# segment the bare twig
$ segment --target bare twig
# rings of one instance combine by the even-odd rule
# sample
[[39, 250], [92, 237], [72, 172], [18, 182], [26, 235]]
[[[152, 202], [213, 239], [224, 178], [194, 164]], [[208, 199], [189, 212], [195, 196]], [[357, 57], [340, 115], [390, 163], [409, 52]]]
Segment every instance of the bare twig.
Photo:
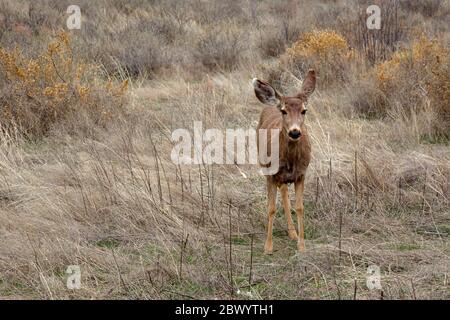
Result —
[[359, 194], [358, 185], [358, 178], [357, 161], [357, 152], [355, 149], [354, 164], [354, 171], [355, 195], [355, 210], [359, 209], [358, 208], [358, 192]]
[[118, 274], [120, 281], [121, 284], [126, 292], [129, 292], [129, 289], [124, 280], [122, 276], [120, 268], [115, 255], [113, 247], [112, 249], [111, 247], [111, 251], [115, 265], [117, 269]]
[[229, 273], [230, 277], [230, 295], [233, 296], [234, 294], [233, 274], [233, 270], [232, 253], [232, 226], [231, 207], [231, 202], [228, 207], [229, 221], [229, 265], [230, 269]]
[[189, 234], [188, 233], [185, 239], [184, 238], [184, 234], [182, 237], [180, 247], [180, 256], [179, 273], [179, 280], [182, 281], [182, 270], [184, 253], [186, 248], [189, 236]]
[[254, 239], [254, 235], [252, 232], [251, 236], [250, 253], [250, 265], [249, 278], [248, 282], [251, 287], [252, 284], [252, 280], [253, 262], [253, 249]]

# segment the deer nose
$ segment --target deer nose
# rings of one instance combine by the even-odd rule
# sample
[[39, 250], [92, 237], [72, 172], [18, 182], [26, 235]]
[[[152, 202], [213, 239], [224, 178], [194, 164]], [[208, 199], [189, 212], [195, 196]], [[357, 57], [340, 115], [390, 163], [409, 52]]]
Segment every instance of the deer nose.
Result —
[[301, 132], [299, 130], [295, 129], [291, 130], [290, 130], [288, 134], [290, 138], [295, 139], [293, 140], [297, 140], [301, 136]]

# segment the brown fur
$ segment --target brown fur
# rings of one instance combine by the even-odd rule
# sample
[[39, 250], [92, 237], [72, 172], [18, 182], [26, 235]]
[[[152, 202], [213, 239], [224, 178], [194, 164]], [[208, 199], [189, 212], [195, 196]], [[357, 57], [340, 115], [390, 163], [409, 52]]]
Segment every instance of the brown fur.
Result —
[[[259, 123], [257, 128], [257, 132], [261, 129], [280, 129], [279, 142], [280, 149], [279, 160], [279, 170], [275, 175], [267, 176], [268, 182], [274, 183], [279, 187], [283, 184], [293, 183], [303, 178], [305, 174], [311, 158], [311, 147], [306, 127], [303, 123], [301, 127], [302, 135], [298, 141], [292, 141], [288, 138], [287, 131], [283, 129], [282, 119], [282, 115], [277, 107], [265, 107], [261, 114]], [[270, 147], [271, 138], [270, 134], [267, 135], [268, 144]], [[264, 166], [270, 166], [270, 164]]]
[[[292, 97], [285, 97], [280, 94], [268, 83], [257, 79], [252, 80], [256, 96], [262, 103], [272, 105], [262, 110], [257, 130], [257, 143], [259, 152], [259, 129], [267, 129], [267, 135], [266, 140], [268, 153], [271, 157], [271, 129], [279, 129], [279, 168], [275, 174], [266, 176], [267, 180], [268, 216], [267, 235], [264, 249], [266, 253], [271, 254], [273, 249], [272, 231], [274, 218], [276, 210], [276, 201], [277, 191], [279, 187], [282, 197], [282, 201], [288, 225], [288, 234], [291, 239], [297, 240], [297, 247], [300, 252], [305, 251], [303, 217], [304, 213], [303, 198], [305, 176], [311, 157], [311, 148], [306, 127], [304, 123], [305, 119], [307, 98], [315, 90], [316, 76], [314, 70], [310, 70], [302, 86], [300, 93]], [[288, 184], [294, 183], [296, 198], [295, 205], [298, 227], [298, 236], [291, 217]], [[270, 163], [264, 166], [270, 167]]]

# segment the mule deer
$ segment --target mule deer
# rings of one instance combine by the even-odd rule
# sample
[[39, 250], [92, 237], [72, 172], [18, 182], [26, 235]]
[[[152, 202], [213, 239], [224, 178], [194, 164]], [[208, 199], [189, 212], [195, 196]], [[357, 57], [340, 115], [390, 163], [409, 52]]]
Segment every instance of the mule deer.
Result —
[[[264, 129], [279, 129], [279, 171], [273, 175], [267, 175], [268, 218], [267, 235], [264, 250], [266, 254], [271, 254], [273, 250], [272, 233], [273, 221], [276, 209], [277, 188], [280, 189], [283, 207], [287, 221], [289, 238], [297, 241], [298, 250], [302, 252], [305, 250], [304, 237], [304, 226], [303, 217], [304, 213], [303, 198], [305, 175], [311, 156], [311, 148], [306, 128], [304, 124], [306, 110], [305, 106], [308, 98], [315, 88], [316, 76], [314, 69], [309, 71], [302, 85], [301, 91], [295, 96], [283, 96], [279, 93], [268, 83], [255, 78], [252, 82], [256, 96], [262, 103], [270, 105], [262, 110], [257, 130]], [[292, 220], [290, 206], [288, 187], [289, 183], [294, 183], [296, 199], [295, 203], [298, 225], [298, 236]], [[270, 136], [267, 136], [267, 143], [270, 144]]]

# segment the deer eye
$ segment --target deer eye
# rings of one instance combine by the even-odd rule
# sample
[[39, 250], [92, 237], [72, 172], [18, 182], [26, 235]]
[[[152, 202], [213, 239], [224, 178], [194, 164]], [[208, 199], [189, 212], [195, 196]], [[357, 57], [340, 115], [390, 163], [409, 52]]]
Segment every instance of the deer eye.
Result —
[[280, 110], [283, 115], [286, 115], [287, 113], [288, 112], [284, 109], [282, 109]]
[[301, 114], [304, 115], [306, 114], [307, 110], [308, 109], [305, 109], [301, 111]]

